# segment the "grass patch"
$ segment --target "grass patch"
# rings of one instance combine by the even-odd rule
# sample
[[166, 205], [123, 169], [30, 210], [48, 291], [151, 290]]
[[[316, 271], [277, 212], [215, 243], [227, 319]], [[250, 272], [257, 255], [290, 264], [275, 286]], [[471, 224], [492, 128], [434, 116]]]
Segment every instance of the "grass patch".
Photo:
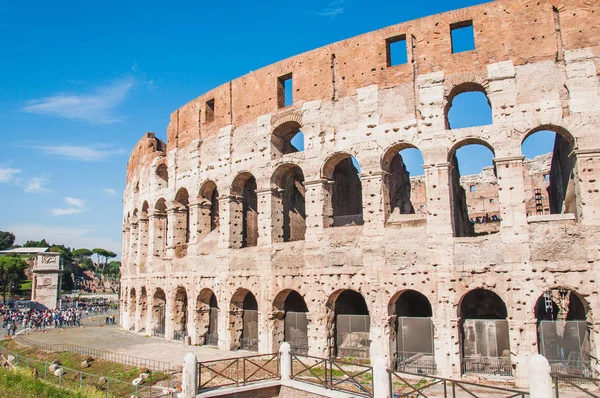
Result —
[[[44, 368], [55, 360], [59, 360], [64, 368], [70, 368], [60, 380], [60, 384], [74, 389], [79, 389], [80, 383], [85, 386], [93, 387], [97, 391], [102, 391], [104, 395], [107, 387], [111, 396], [117, 397], [128, 396], [135, 391], [135, 387], [131, 385], [132, 381], [140, 375], [140, 368], [97, 359], [91, 362], [91, 367], [82, 370], [80, 363], [88, 357], [75, 353], [63, 352], [59, 353], [42, 351], [37, 349], [19, 345], [14, 340], [3, 340], [0, 345], [20, 355], [37, 361], [28, 361], [21, 359], [18, 365], [37, 369], [40, 378], [46, 377], [49, 382], [55, 384], [59, 382], [58, 378]], [[168, 374], [160, 372], [151, 372], [149, 377], [145, 380], [143, 386], [147, 387], [170, 378]], [[108, 383], [100, 379], [101, 376], [111, 379]]]
[[99, 398], [104, 395], [89, 388], [82, 389], [81, 391], [76, 391], [56, 386], [38, 379], [34, 379], [25, 369], [9, 370], [4, 368], [0, 368], [0, 384], [2, 387], [0, 391], [0, 397], [39, 398], [37, 397], [54, 398]]

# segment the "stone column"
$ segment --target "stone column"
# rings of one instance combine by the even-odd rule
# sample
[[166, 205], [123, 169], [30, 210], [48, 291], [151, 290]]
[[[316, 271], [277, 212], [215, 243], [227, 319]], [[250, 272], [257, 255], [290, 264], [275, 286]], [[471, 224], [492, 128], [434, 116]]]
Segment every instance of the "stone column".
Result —
[[162, 212], [154, 212], [149, 218], [150, 223], [149, 238], [149, 254], [153, 257], [163, 257], [165, 253], [167, 239], [166, 232], [168, 219], [166, 213]]
[[190, 205], [190, 243], [196, 243], [202, 239], [211, 232], [211, 202], [205, 199], [203, 199], [198, 202], [192, 203]]
[[446, 162], [437, 164], [433, 166], [423, 166], [425, 173], [426, 194], [427, 204], [427, 233], [429, 237], [436, 237], [441, 238], [453, 236], [452, 223], [452, 208], [453, 204], [451, 186], [451, 163]]
[[219, 232], [220, 230], [219, 248], [223, 249], [234, 248], [240, 248], [242, 240], [243, 216], [243, 196], [225, 195], [220, 197], [219, 196], [220, 221]]
[[386, 189], [384, 181], [388, 173], [384, 171], [380, 171], [372, 173], [364, 173], [360, 174], [362, 189], [363, 215], [364, 223], [363, 231], [367, 234], [375, 232], [379, 235], [385, 226], [386, 217], [385, 210], [385, 195]]
[[140, 272], [146, 272], [145, 265], [149, 252], [149, 220], [147, 217], [139, 218], [139, 224], [138, 231], [139, 229], [138, 250], [138, 256], [137, 263], [140, 269]]
[[493, 158], [497, 173], [498, 190], [501, 222], [501, 236], [504, 243], [526, 242], [528, 238], [527, 232], [528, 232], [526, 211], [525, 204], [525, 191], [523, 171], [523, 162], [524, 156], [511, 156], [513, 157], [497, 158]]
[[[530, 358], [528, 363], [529, 373], [529, 383], [530, 398], [553, 398], [553, 392], [552, 379], [550, 374], [551, 370], [548, 360], [540, 354], [536, 354]], [[558, 397], [558, 392], [556, 392], [556, 393]]]
[[319, 241], [323, 228], [330, 227], [333, 223], [333, 210], [331, 202], [332, 195], [331, 188], [332, 181], [325, 179], [316, 179], [318, 180], [305, 181], [304, 185], [306, 189], [305, 198], [306, 224], [306, 230], [305, 241]]
[[313, 314], [309, 312], [307, 315], [308, 326], [307, 324], [307, 333], [309, 350], [308, 354], [312, 356], [320, 357], [324, 358], [328, 356], [329, 352], [328, 341], [328, 326], [326, 313]]
[[387, 364], [389, 360], [390, 353], [389, 340], [389, 335], [387, 332], [388, 318], [384, 311], [376, 311], [376, 313], [372, 314], [370, 318], [371, 320], [369, 338], [370, 336], [370, 357], [372, 364], [379, 358], [383, 358]]
[[577, 212], [576, 216], [579, 222], [586, 225], [600, 225], [600, 178], [598, 178], [598, 173], [600, 169], [600, 149], [585, 149], [581, 150], [574, 150], [571, 155], [573, 162], [573, 170], [575, 182], [575, 190], [577, 206]]
[[232, 342], [231, 333], [229, 329], [230, 325], [230, 312], [228, 308], [223, 308], [218, 311], [218, 348], [221, 350], [230, 351]]
[[176, 205], [173, 201], [170, 208], [167, 211], [168, 226], [167, 235], [167, 254], [170, 258], [175, 255], [175, 247], [186, 244], [187, 224], [187, 209], [183, 206]]
[[130, 246], [129, 262], [131, 266], [132, 273], [139, 274], [139, 265], [138, 260], [139, 248], [138, 244], [139, 240], [138, 221], [137, 219], [134, 219], [130, 226], [130, 231], [129, 248]]
[[123, 229], [123, 241], [122, 245], [123, 249], [123, 261], [126, 266], [127, 271], [128, 275], [132, 275], [133, 273], [131, 269], [132, 262], [130, 262], [131, 254], [131, 248], [129, 244], [130, 240], [130, 226], [128, 223]]
[[191, 352], [186, 355], [184, 359], [184, 363], [182, 375], [182, 396], [185, 398], [191, 398], [196, 397], [198, 389], [197, 381], [198, 379], [198, 366], [197, 359], [194, 353]]
[[[528, 359], [537, 354], [538, 354], [537, 335], [537, 322], [532, 313], [527, 313], [522, 315], [530, 317], [529, 319], [519, 318], [509, 321], [509, 330], [511, 357], [511, 361], [513, 365], [515, 382], [518, 387], [527, 387], [528, 383]], [[515, 310], [513, 313], [517, 313]]]
[[266, 189], [257, 190], [257, 197], [259, 213], [258, 216], [258, 246], [270, 246], [272, 242], [272, 234], [276, 221], [274, 218], [282, 219], [283, 214], [278, 214], [272, 210], [277, 207], [278, 198], [273, 192], [271, 188]]

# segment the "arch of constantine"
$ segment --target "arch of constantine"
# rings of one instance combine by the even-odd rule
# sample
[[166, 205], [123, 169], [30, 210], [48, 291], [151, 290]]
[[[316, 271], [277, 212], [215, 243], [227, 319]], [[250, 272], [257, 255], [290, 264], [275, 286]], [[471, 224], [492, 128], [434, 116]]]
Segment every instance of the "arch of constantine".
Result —
[[[585, 374], [597, 368], [600, 249], [600, 6], [595, 0], [502, 0], [410, 21], [335, 43], [264, 67], [207, 92], [172, 113], [165, 144], [149, 132], [136, 145], [129, 160], [124, 204], [121, 326], [136, 332], [213, 346], [226, 350], [275, 351], [284, 340], [295, 350], [317, 356], [387, 357], [391, 368], [457, 377], [474, 374], [521, 379], [526, 375], [528, 357], [540, 351], [554, 365]], [[468, 144], [481, 144], [493, 152], [493, 167], [485, 174], [496, 195], [485, 199], [494, 208], [476, 216], [490, 224], [484, 231], [475, 224], [469, 197], [478, 187], [461, 177], [455, 152]], [[491, 110], [492, 124], [454, 129], [447, 118], [456, 97], [468, 92], [483, 93]], [[523, 159], [522, 142], [542, 129], [556, 134], [540, 186], [532, 188], [530, 164]], [[417, 181], [408, 174], [401, 152], [414, 147], [422, 154], [424, 175]], [[472, 27], [474, 49], [456, 52], [453, 31]]]

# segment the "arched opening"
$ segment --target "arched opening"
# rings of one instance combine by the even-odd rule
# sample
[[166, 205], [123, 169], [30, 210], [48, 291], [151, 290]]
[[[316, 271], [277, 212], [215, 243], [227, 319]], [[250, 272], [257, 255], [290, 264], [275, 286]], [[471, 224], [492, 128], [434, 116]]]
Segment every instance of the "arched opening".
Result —
[[500, 213], [498, 187], [495, 168], [493, 164], [494, 152], [490, 145], [482, 141], [473, 139], [462, 142], [450, 151], [449, 158], [451, 163], [450, 180], [451, 204], [454, 236], [461, 237], [487, 235], [498, 232], [500, 228]]
[[138, 271], [137, 267], [139, 244], [139, 216], [138, 218], [139, 209], [135, 208], [132, 216], [130, 222], [130, 231], [129, 250], [131, 262], [136, 272]]
[[446, 123], [446, 129], [456, 129], [493, 124], [493, 116], [490, 102], [484, 87], [479, 84], [470, 82], [464, 83], [454, 87], [449, 94], [445, 109]]
[[385, 190], [387, 191], [385, 199], [385, 211], [388, 222], [397, 222], [403, 219], [402, 215], [411, 214], [427, 215], [427, 206], [425, 182], [422, 166], [424, 162], [421, 152], [416, 148], [403, 143], [394, 146], [387, 150], [382, 160], [382, 170], [386, 172], [384, 179]]
[[333, 183], [327, 186], [330, 192], [331, 203], [325, 205], [330, 212], [332, 218], [329, 226], [338, 227], [338, 226], [359, 225], [363, 224], [362, 186], [360, 176], [360, 168], [355, 158], [348, 154], [340, 153], [329, 158], [325, 164], [323, 170], [323, 176]]
[[196, 306], [196, 320], [197, 344], [213, 346], [218, 346], [218, 304], [216, 296], [211, 289], [203, 289], [197, 297]]
[[304, 150], [304, 134], [300, 131], [301, 127], [300, 124], [294, 121], [288, 121], [277, 127], [273, 132], [271, 136], [271, 147], [272, 159], [280, 158], [283, 155], [291, 153], [299, 152]]
[[255, 296], [249, 291], [245, 289], [238, 289], [232, 298], [230, 314], [231, 336], [231, 350], [238, 350], [240, 349], [254, 351], [258, 351], [258, 305]]
[[502, 299], [495, 293], [489, 290], [479, 288], [468, 292], [461, 300], [459, 307], [459, 325], [461, 336], [462, 360], [462, 374], [473, 373], [512, 376], [512, 371], [510, 351], [509, 331], [506, 306]]
[[173, 213], [174, 219], [173, 247], [180, 245], [186, 244], [190, 242], [190, 217], [189, 196], [188, 192], [185, 188], [181, 188], [177, 193], [175, 198], [176, 206]]
[[336, 357], [349, 357], [368, 358], [369, 354], [370, 340], [369, 336], [370, 328], [370, 318], [368, 309], [365, 300], [361, 294], [352, 290], [343, 290], [335, 293], [330, 297], [327, 304], [328, 312], [328, 318], [329, 341], [334, 342], [330, 347], [330, 354]]
[[206, 181], [202, 186], [200, 193], [201, 200], [198, 225], [199, 225], [198, 231], [200, 236], [205, 236], [219, 227], [219, 193], [216, 184], [212, 181]]
[[131, 288], [129, 298], [129, 306], [128, 310], [129, 320], [129, 330], [134, 330], [135, 328], [135, 319], [137, 302], [136, 299], [136, 292], [135, 288]]
[[[273, 218], [273, 242], [286, 242], [304, 240], [306, 229], [305, 197], [304, 176], [300, 167], [293, 164], [285, 164], [278, 167], [273, 176], [272, 181], [276, 189], [273, 194], [272, 210]], [[282, 214], [282, 218], [277, 216]]]
[[537, 322], [538, 351], [548, 359], [553, 372], [589, 377], [593, 377], [591, 362], [591, 353], [590, 330], [587, 320], [588, 306], [574, 291], [564, 288], [556, 288], [547, 291], [538, 298], [535, 307], [535, 314]]
[[522, 142], [522, 152], [525, 157], [524, 166], [524, 180], [526, 204], [526, 211], [528, 216], [535, 215], [576, 213], [575, 179], [573, 173], [573, 161], [569, 156], [574, 146], [574, 139], [566, 130], [551, 126], [544, 126], [530, 132]]
[[165, 338], [166, 304], [166, 296], [163, 290], [159, 288], [157, 288], [153, 296], [152, 303], [152, 335], [155, 336]]
[[163, 189], [168, 187], [168, 170], [166, 164], [162, 163], [157, 167], [155, 175], [156, 175], [156, 180], [155, 178], [157, 190], [158, 189]]
[[[236, 208], [233, 213], [233, 217], [241, 216], [242, 222], [236, 224], [235, 228], [239, 230], [240, 241], [233, 243], [241, 248], [256, 246], [258, 241], [258, 214], [257, 185], [255, 178], [249, 173], [242, 173], [236, 177], [232, 185], [232, 193], [239, 197]], [[238, 231], [234, 230], [236, 236]]]
[[390, 302], [389, 309], [390, 316], [393, 320], [394, 332], [390, 334], [391, 358], [395, 359], [395, 368], [401, 371], [413, 373], [436, 374], [434, 347], [434, 331], [432, 317], [432, 309], [429, 300], [422, 294], [413, 290], [405, 290], [395, 295]]
[[184, 341], [187, 335], [188, 307], [188, 302], [187, 293], [185, 287], [179, 286], [176, 290], [173, 303], [173, 317], [172, 322], [174, 333], [174, 340], [180, 341]]
[[145, 268], [146, 258], [148, 254], [149, 234], [149, 205], [147, 201], [144, 201], [142, 207], [139, 219], [139, 232], [140, 260], [139, 264], [140, 268], [140, 272], [144, 272], [147, 270]]
[[288, 289], [281, 292], [276, 296], [273, 304], [274, 314], [273, 318], [274, 326], [273, 331], [274, 335], [273, 342], [273, 349], [277, 349], [284, 342], [289, 343], [293, 352], [305, 355], [308, 354], [308, 309], [305, 300], [297, 291]]
[[147, 291], [144, 285], [141, 289], [140, 298], [138, 302], [139, 314], [139, 319], [137, 327], [138, 332], [146, 332], [146, 327], [148, 308], [148, 304]]
[[168, 224], [166, 202], [165, 200], [161, 198], [156, 202], [151, 219], [150, 227], [153, 232], [153, 244], [154, 256], [161, 257], [165, 254], [168, 229]]

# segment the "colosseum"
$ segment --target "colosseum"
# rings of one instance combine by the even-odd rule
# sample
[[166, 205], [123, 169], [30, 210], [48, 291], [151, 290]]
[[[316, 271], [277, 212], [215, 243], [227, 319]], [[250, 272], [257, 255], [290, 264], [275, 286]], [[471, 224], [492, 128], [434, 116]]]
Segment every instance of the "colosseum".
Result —
[[[320, 357], [386, 358], [390, 368], [455, 377], [490, 377], [519, 382], [527, 377], [527, 359], [541, 352], [555, 369], [583, 375], [600, 369], [596, 358], [600, 353], [600, 297], [595, 280], [600, 277], [600, 74], [600, 3], [596, 0], [499, 0], [489, 3], [402, 23], [313, 50], [259, 69], [209, 91], [170, 114], [166, 143], [147, 132], [133, 149], [128, 165], [124, 204], [121, 324], [133, 332], [230, 350], [275, 352], [284, 340], [296, 351]], [[458, 97], [473, 92], [483, 96], [492, 116], [489, 124], [453, 128], [448, 118]], [[461, 176], [456, 153], [468, 145], [482, 145], [492, 153], [494, 163], [477, 175]], [[527, 161], [522, 150], [525, 139], [542, 132], [554, 133], [550, 153]], [[422, 157], [423, 176], [411, 175], [402, 157], [405, 150], [418, 150]], [[471, 32], [472, 47], [461, 51], [452, 37], [459, 31]], [[480, 210], [478, 200], [489, 206]]]

